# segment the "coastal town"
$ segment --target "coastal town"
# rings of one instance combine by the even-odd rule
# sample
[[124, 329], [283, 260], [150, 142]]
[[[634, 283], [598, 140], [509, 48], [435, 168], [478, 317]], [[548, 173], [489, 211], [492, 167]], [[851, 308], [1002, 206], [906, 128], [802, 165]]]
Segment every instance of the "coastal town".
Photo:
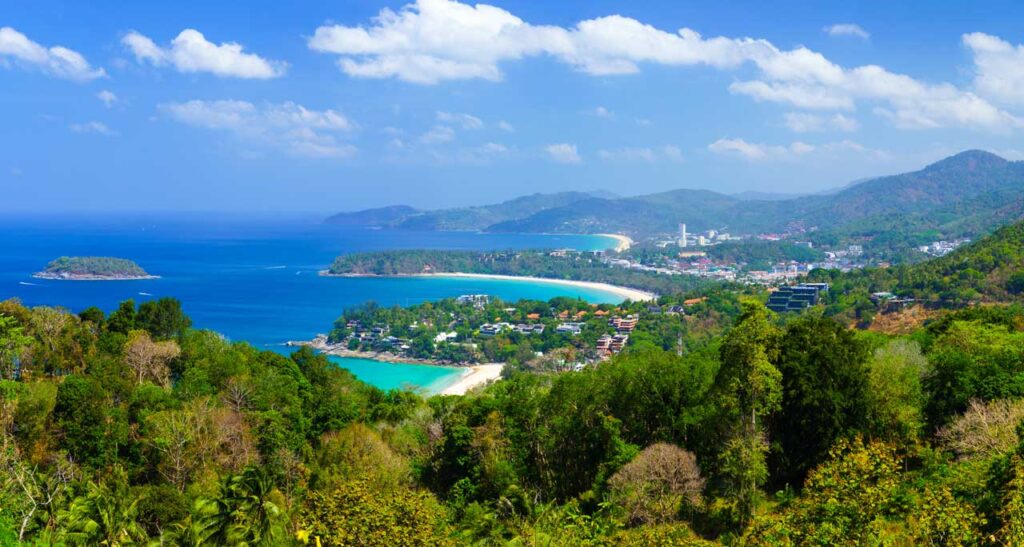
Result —
[[546, 302], [526, 300], [511, 303], [485, 294], [468, 294], [454, 298], [402, 308], [381, 308], [371, 305], [345, 311], [330, 333], [318, 335], [313, 341], [289, 343], [307, 345], [331, 355], [410, 363], [468, 366], [502, 363], [517, 369], [554, 372], [577, 371], [596, 365], [619, 353], [636, 341], [649, 341], [655, 338], [651, 333], [682, 332], [688, 313], [702, 306], [706, 299], [698, 298], [660, 305], [649, 302], [627, 301], [621, 304], [591, 304], [581, 300], [561, 297]]
[[[666, 275], [685, 275], [707, 279], [770, 286], [794, 282], [814, 269], [836, 270], [845, 272], [868, 267], [888, 267], [892, 263], [865, 251], [865, 243], [853, 243], [842, 245], [816, 246], [807, 235], [816, 230], [815, 226], [809, 229], [797, 222], [781, 232], [738, 236], [722, 230], [712, 229], [695, 232], [688, 231], [687, 224], [679, 223], [678, 234], [649, 237], [639, 244], [633, 241], [613, 254], [597, 253], [606, 264], [614, 267]], [[969, 237], [947, 240], [939, 240], [915, 247], [908, 259], [912, 261], [943, 256], [970, 242]], [[571, 256], [575, 251], [562, 249], [551, 252], [551, 256]]]

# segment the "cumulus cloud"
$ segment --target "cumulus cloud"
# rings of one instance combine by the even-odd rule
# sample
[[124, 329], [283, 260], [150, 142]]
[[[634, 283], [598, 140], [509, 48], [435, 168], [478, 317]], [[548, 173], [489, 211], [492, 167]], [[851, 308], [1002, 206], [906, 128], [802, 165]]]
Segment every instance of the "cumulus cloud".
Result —
[[851, 36], [866, 40], [870, 38], [870, 34], [857, 24], [847, 23], [840, 23], [824, 27], [822, 30], [831, 36]]
[[508, 122], [504, 120], [498, 121], [497, 127], [503, 131], [510, 132], [514, 132], [515, 128]]
[[855, 119], [839, 113], [829, 116], [800, 112], [791, 112], [785, 114], [785, 125], [791, 130], [798, 133], [802, 133], [832, 131], [851, 132], [856, 131], [859, 127], [859, 122]]
[[464, 129], [470, 130], [473, 129], [481, 129], [484, 125], [481, 119], [473, 115], [462, 113], [454, 113], [439, 111], [436, 114], [437, 121], [445, 123], [457, 125]]
[[13, 65], [36, 69], [55, 77], [82, 82], [93, 80], [107, 76], [103, 68], [93, 68], [81, 54], [73, 50], [60, 46], [47, 47], [31, 40], [24, 34], [10, 27], [1, 27], [0, 32], [0, 66]]
[[343, 115], [331, 109], [321, 111], [311, 110], [292, 102], [257, 105], [246, 101], [232, 100], [204, 101], [200, 99], [181, 103], [166, 103], [159, 106], [160, 110], [171, 119], [191, 126], [228, 132], [249, 143], [282, 149], [291, 155], [318, 158], [345, 158], [353, 156], [358, 150], [353, 146], [339, 141], [338, 136], [355, 130], [355, 125]]
[[[687, 27], [671, 33], [631, 18], [615, 15], [581, 21], [571, 27], [530, 24], [506, 10], [486, 4], [469, 5], [453, 0], [418, 0], [398, 10], [384, 9], [366, 26], [322, 25], [307, 42], [314, 51], [337, 54], [340, 70], [355, 78], [396, 78], [418, 84], [436, 84], [443, 81], [469, 79], [501, 80], [501, 64], [529, 57], [548, 56], [592, 76], [639, 73], [642, 64], [673, 66], [706, 66], [726, 70], [752, 64], [758, 72], [752, 80], [734, 82], [729, 89], [735, 94], [805, 109], [853, 110], [861, 100], [870, 102], [900, 127], [963, 127], [993, 129], [1023, 126], [1024, 121], [974, 94], [947, 83], [931, 84], [874, 65], [846, 68], [803, 46], [783, 51], [765, 39], [720, 37], [707, 38]], [[833, 25], [834, 32], [858, 35], [852, 25]]]
[[799, 141], [794, 142], [787, 146], [761, 144], [748, 142], [742, 139], [722, 138], [712, 143], [707, 147], [710, 151], [718, 154], [739, 156], [748, 160], [785, 159], [804, 155], [813, 151], [816, 147]]
[[122, 39], [122, 44], [133, 53], [138, 63], [146, 63], [156, 66], [173, 65], [179, 72], [188, 73], [206, 72], [222, 77], [230, 77], [248, 79], [268, 79], [283, 76], [287, 66], [284, 62], [265, 59], [255, 54], [243, 52], [243, 45], [231, 42], [226, 42], [218, 45], [207, 40], [202, 33], [193, 29], [184, 29], [166, 48], [158, 45], [150, 38], [134, 31], [128, 33]]
[[658, 161], [665, 161], [678, 162], [683, 160], [683, 156], [681, 150], [677, 147], [673, 145], [667, 145], [656, 147], [626, 147], [611, 149], [602, 149], [597, 152], [598, 156], [603, 160], [613, 162], [639, 162], [654, 163]]
[[110, 108], [118, 102], [118, 97], [112, 92], [108, 90], [102, 90], [96, 94], [97, 99], [98, 99], [108, 108]]
[[598, 106], [591, 112], [596, 116], [602, 118], [609, 118], [613, 117], [613, 113], [604, 106]]
[[582, 162], [582, 159], [578, 152], [575, 144], [563, 143], [557, 143], [546, 146], [545, 150], [550, 159], [558, 163], [569, 164], [578, 164]]
[[96, 134], [104, 136], [115, 136], [116, 132], [114, 131], [105, 124], [97, 121], [88, 121], [90, 122], [72, 124], [70, 127], [71, 131], [81, 134]]
[[1024, 103], [1024, 46], [1012, 44], [992, 35], [977, 32], [963, 35], [962, 39], [964, 44], [973, 54], [975, 69], [974, 87], [980, 94], [998, 101], [1017, 104]]

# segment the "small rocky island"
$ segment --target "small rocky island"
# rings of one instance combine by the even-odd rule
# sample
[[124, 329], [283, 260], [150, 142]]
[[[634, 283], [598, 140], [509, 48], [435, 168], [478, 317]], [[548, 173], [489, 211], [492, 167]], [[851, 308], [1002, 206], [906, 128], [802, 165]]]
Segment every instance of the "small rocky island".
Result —
[[64, 256], [50, 262], [43, 271], [36, 273], [34, 277], [42, 279], [65, 280], [127, 280], [154, 279], [159, 276], [151, 275], [133, 261], [121, 258], [109, 257], [68, 257]]

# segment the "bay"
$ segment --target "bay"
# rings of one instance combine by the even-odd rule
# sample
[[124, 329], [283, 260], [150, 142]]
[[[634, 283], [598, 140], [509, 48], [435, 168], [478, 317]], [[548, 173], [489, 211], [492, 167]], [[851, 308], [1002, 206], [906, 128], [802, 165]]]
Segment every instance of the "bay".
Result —
[[[166, 296], [178, 298], [196, 327], [215, 330], [236, 341], [245, 341], [264, 349], [286, 352], [285, 341], [308, 339], [327, 330], [344, 309], [372, 300], [384, 306], [407, 305], [465, 294], [488, 294], [511, 300], [526, 298], [546, 300], [556, 296], [580, 297], [592, 302], [618, 302], [618, 296], [601, 290], [525, 281], [459, 278], [330, 278], [317, 275], [339, 254], [390, 249], [453, 249], [476, 250], [544, 248], [604, 249], [615, 244], [608, 238], [597, 236], [474, 233], [470, 232], [418, 232], [325, 225], [314, 215], [248, 215], [214, 214], [160, 215], [8, 215], [0, 220], [0, 299], [18, 298], [27, 306], [61, 306], [76, 312], [93, 305], [110, 312], [126, 298], [140, 302]], [[59, 281], [34, 279], [32, 275], [58, 256], [112, 256], [130, 259], [161, 279], [130, 281]], [[365, 381], [382, 388], [417, 387], [435, 391], [462, 373], [459, 369], [334, 358]]]

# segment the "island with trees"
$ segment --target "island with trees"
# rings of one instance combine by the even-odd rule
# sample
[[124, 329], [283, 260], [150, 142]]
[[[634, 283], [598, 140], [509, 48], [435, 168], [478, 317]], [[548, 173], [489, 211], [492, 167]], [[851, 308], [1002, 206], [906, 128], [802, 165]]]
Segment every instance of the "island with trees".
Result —
[[41, 271], [34, 274], [35, 278], [58, 280], [80, 280], [84, 281], [103, 280], [129, 280], [154, 279], [159, 277], [150, 274], [133, 261], [127, 259], [112, 257], [71, 257], [63, 256], [52, 261]]

